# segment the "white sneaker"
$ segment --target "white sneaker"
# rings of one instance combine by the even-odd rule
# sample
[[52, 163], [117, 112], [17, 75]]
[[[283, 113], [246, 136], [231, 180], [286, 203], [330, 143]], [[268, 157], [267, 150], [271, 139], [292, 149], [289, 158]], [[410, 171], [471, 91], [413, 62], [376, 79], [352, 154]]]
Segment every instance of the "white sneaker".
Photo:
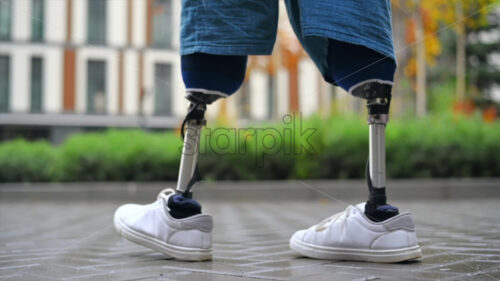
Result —
[[148, 205], [127, 204], [122, 206], [117, 209], [114, 215], [114, 226], [118, 233], [125, 238], [133, 242], [179, 259], [193, 261], [210, 260], [212, 257], [212, 233], [213, 223], [211, 215], [199, 214], [190, 217], [181, 219], [176, 219], [171, 216], [167, 204], [169, 197], [175, 194], [175, 190], [167, 189], [159, 193], [157, 201]]
[[399, 262], [422, 257], [420, 246], [418, 245], [412, 215], [408, 212], [399, 214], [382, 222], [373, 222], [364, 215], [364, 202], [355, 206], [350, 206], [343, 212], [336, 214], [320, 223], [304, 230], [297, 231], [290, 239], [290, 248], [295, 251], [307, 257], [323, 259], [350, 260], [376, 262]]

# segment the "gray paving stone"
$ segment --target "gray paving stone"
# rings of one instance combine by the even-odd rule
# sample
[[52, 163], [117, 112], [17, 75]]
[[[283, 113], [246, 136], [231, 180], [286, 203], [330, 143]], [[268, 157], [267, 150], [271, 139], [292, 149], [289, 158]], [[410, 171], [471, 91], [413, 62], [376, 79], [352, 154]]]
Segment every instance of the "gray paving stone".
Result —
[[[416, 262], [389, 264], [314, 260], [301, 257], [288, 249], [288, 238], [297, 230], [318, 222], [333, 213], [343, 210], [345, 206], [336, 202], [317, 199], [273, 202], [247, 201], [230, 201], [226, 202], [209, 200], [202, 202], [204, 211], [215, 216], [214, 241], [214, 259], [210, 262], [183, 262], [170, 258], [129, 242], [117, 235], [112, 226], [112, 216], [115, 209], [123, 202], [86, 200], [66, 202], [62, 200], [8, 200], [0, 197], [0, 280], [260, 280], [491, 280], [500, 280], [500, 217], [498, 213], [500, 199], [480, 199], [445, 201], [441, 200], [390, 201], [404, 210], [411, 210], [414, 214], [424, 258]], [[348, 203], [353, 204], [362, 200], [352, 199]]]

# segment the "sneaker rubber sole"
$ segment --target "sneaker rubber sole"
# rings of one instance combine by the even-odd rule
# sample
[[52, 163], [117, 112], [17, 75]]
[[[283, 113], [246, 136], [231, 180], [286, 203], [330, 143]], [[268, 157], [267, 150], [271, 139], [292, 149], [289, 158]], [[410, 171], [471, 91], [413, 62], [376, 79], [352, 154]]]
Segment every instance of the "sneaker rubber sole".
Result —
[[114, 226], [116, 230], [120, 235], [128, 240], [138, 244], [160, 252], [164, 254], [181, 260], [192, 261], [206, 261], [212, 259], [212, 249], [193, 248], [183, 247], [172, 245], [153, 237], [149, 236], [137, 231], [130, 228], [120, 221], [119, 219], [115, 218], [114, 222]]
[[318, 259], [341, 260], [374, 262], [387, 263], [393, 263], [417, 259], [422, 257], [420, 246], [417, 245], [412, 247], [389, 250], [368, 250], [330, 247], [319, 246], [303, 242], [293, 237], [290, 240], [290, 248], [295, 251], [305, 256]]

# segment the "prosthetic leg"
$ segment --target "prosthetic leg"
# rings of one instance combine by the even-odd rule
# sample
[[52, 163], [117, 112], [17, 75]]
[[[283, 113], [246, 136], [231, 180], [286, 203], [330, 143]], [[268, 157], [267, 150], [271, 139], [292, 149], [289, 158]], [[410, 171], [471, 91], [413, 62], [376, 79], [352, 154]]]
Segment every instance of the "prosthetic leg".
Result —
[[365, 215], [374, 221], [382, 221], [398, 214], [397, 208], [387, 205], [385, 191], [385, 128], [388, 122], [388, 117], [393, 80], [396, 67], [396, 63], [393, 59], [364, 46], [352, 44], [330, 39], [328, 53], [329, 77], [338, 85], [356, 97], [367, 100], [369, 132], [369, 158], [367, 162], [366, 174], [370, 195], [365, 207]]
[[172, 217], [179, 219], [190, 217], [201, 213], [201, 205], [196, 201], [192, 199], [192, 195], [191, 188], [199, 179], [197, 168], [197, 161], [198, 157], [201, 132], [202, 128], [206, 123], [204, 116], [207, 106], [221, 96], [196, 92], [188, 92], [186, 97], [190, 102], [187, 114], [181, 126], [181, 135], [184, 141], [177, 185], [176, 190], [176, 195], [169, 197], [168, 203], [169, 211]]
[[184, 142], [183, 147], [179, 171], [179, 175], [176, 189], [177, 193], [182, 194], [184, 197], [191, 198], [192, 194], [190, 190], [197, 180], [198, 176], [197, 167], [197, 161], [198, 157], [201, 132], [203, 126], [206, 125], [206, 120], [204, 116], [206, 110], [206, 106], [217, 100], [220, 96], [195, 92], [188, 92], [186, 97], [190, 102], [187, 114], [183, 122], [181, 129], [181, 133]]
[[383, 221], [398, 214], [398, 208], [387, 204], [385, 189], [386, 183], [385, 156], [385, 128], [388, 122], [388, 118], [391, 96], [392, 85], [374, 80], [365, 82], [354, 88], [351, 92], [354, 96], [368, 100], [367, 101], [369, 132], [369, 158], [367, 162], [367, 170], [366, 174], [369, 191], [370, 193], [369, 198], [365, 206], [365, 214], [371, 219], [375, 221]]
[[197, 164], [201, 131], [206, 122], [204, 116], [207, 106], [222, 97], [228, 97], [237, 91], [244, 79], [245, 75], [247, 60], [247, 56], [216, 55], [201, 53], [195, 53], [181, 56], [181, 70], [183, 79], [187, 92], [186, 98], [190, 103], [188, 108], [188, 112], [183, 122], [181, 129], [181, 134], [184, 142], [176, 191], [185, 198], [192, 198], [191, 188], [199, 178], [197, 170]]

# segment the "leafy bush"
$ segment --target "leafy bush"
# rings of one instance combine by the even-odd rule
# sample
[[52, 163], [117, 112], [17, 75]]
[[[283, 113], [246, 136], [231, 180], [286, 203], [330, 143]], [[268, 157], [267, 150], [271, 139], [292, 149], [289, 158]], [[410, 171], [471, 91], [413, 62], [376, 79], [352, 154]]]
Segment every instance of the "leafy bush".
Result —
[[451, 112], [454, 103], [456, 99], [456, 95], [455, 88], [456, 84], [454, 79], [449, 79], [444, 82], [435, 83], [432, 87], [429, 88], [428, 99], [429, 111], [436, 113]]
[[491, 177], [500, 175], [500, 128], [499, 124], [487, 124], [477, 120], [460, 119], [450, 115], [444, 118], [429, 118], [411, 122], [395, 122], [394, 127], [388, 130], [387, 141], [388, 170], [389, 176], [398, 178], [411, 176], [416, 177]]
[[57, 179], [64, 181], [135, 181], [168, 180], [176, 179], [180, 157], [179, 149], [183, 143], [173, 134], [146, 133], [139, 131], [118, 131], [112, 130], [105, 133], [95, 133], [80, 135], [75, 135], [69, 138], [60, 149], [60, 153], [57, 163], [59, 174]]
[[45, 142], [32, 142], [32, 143], [22, 140], [17, 140], [0, 144], [0, 182], [17, 182], [40, 181], [48, 181], [53, 179], [54, 172], [53, 165], [56, 159], [56, 152], [50, 145]]
[[[238, 130], [213, 127], [203, 130], [199, 168], [204, 180], [249, 180], [303, 178], [364, 178], [368, 150], [368, 128], [365, 121], [357, 117], [334, 117], [325, 121], [315, 116], [297, 123], [274, 125], [266, 125]], [[182, 143], [178, 135], [172, 132], [154, 133], [135, 130], [111, 130], [104, 132], [72, 135], [61, 147], [53, 147], [45, 142], [29, 142], [17, 140], [0, 144], [0, 182], [49, 181], [139, 181], [176, 180], [179, 166]], [[387, 175], [392, 178], [435, 177], [491, 177], [500, 176], [500, 123], [484, 123], [480, 120], [450, 115], [413, 120], [391, 120], [387, 129]]]

